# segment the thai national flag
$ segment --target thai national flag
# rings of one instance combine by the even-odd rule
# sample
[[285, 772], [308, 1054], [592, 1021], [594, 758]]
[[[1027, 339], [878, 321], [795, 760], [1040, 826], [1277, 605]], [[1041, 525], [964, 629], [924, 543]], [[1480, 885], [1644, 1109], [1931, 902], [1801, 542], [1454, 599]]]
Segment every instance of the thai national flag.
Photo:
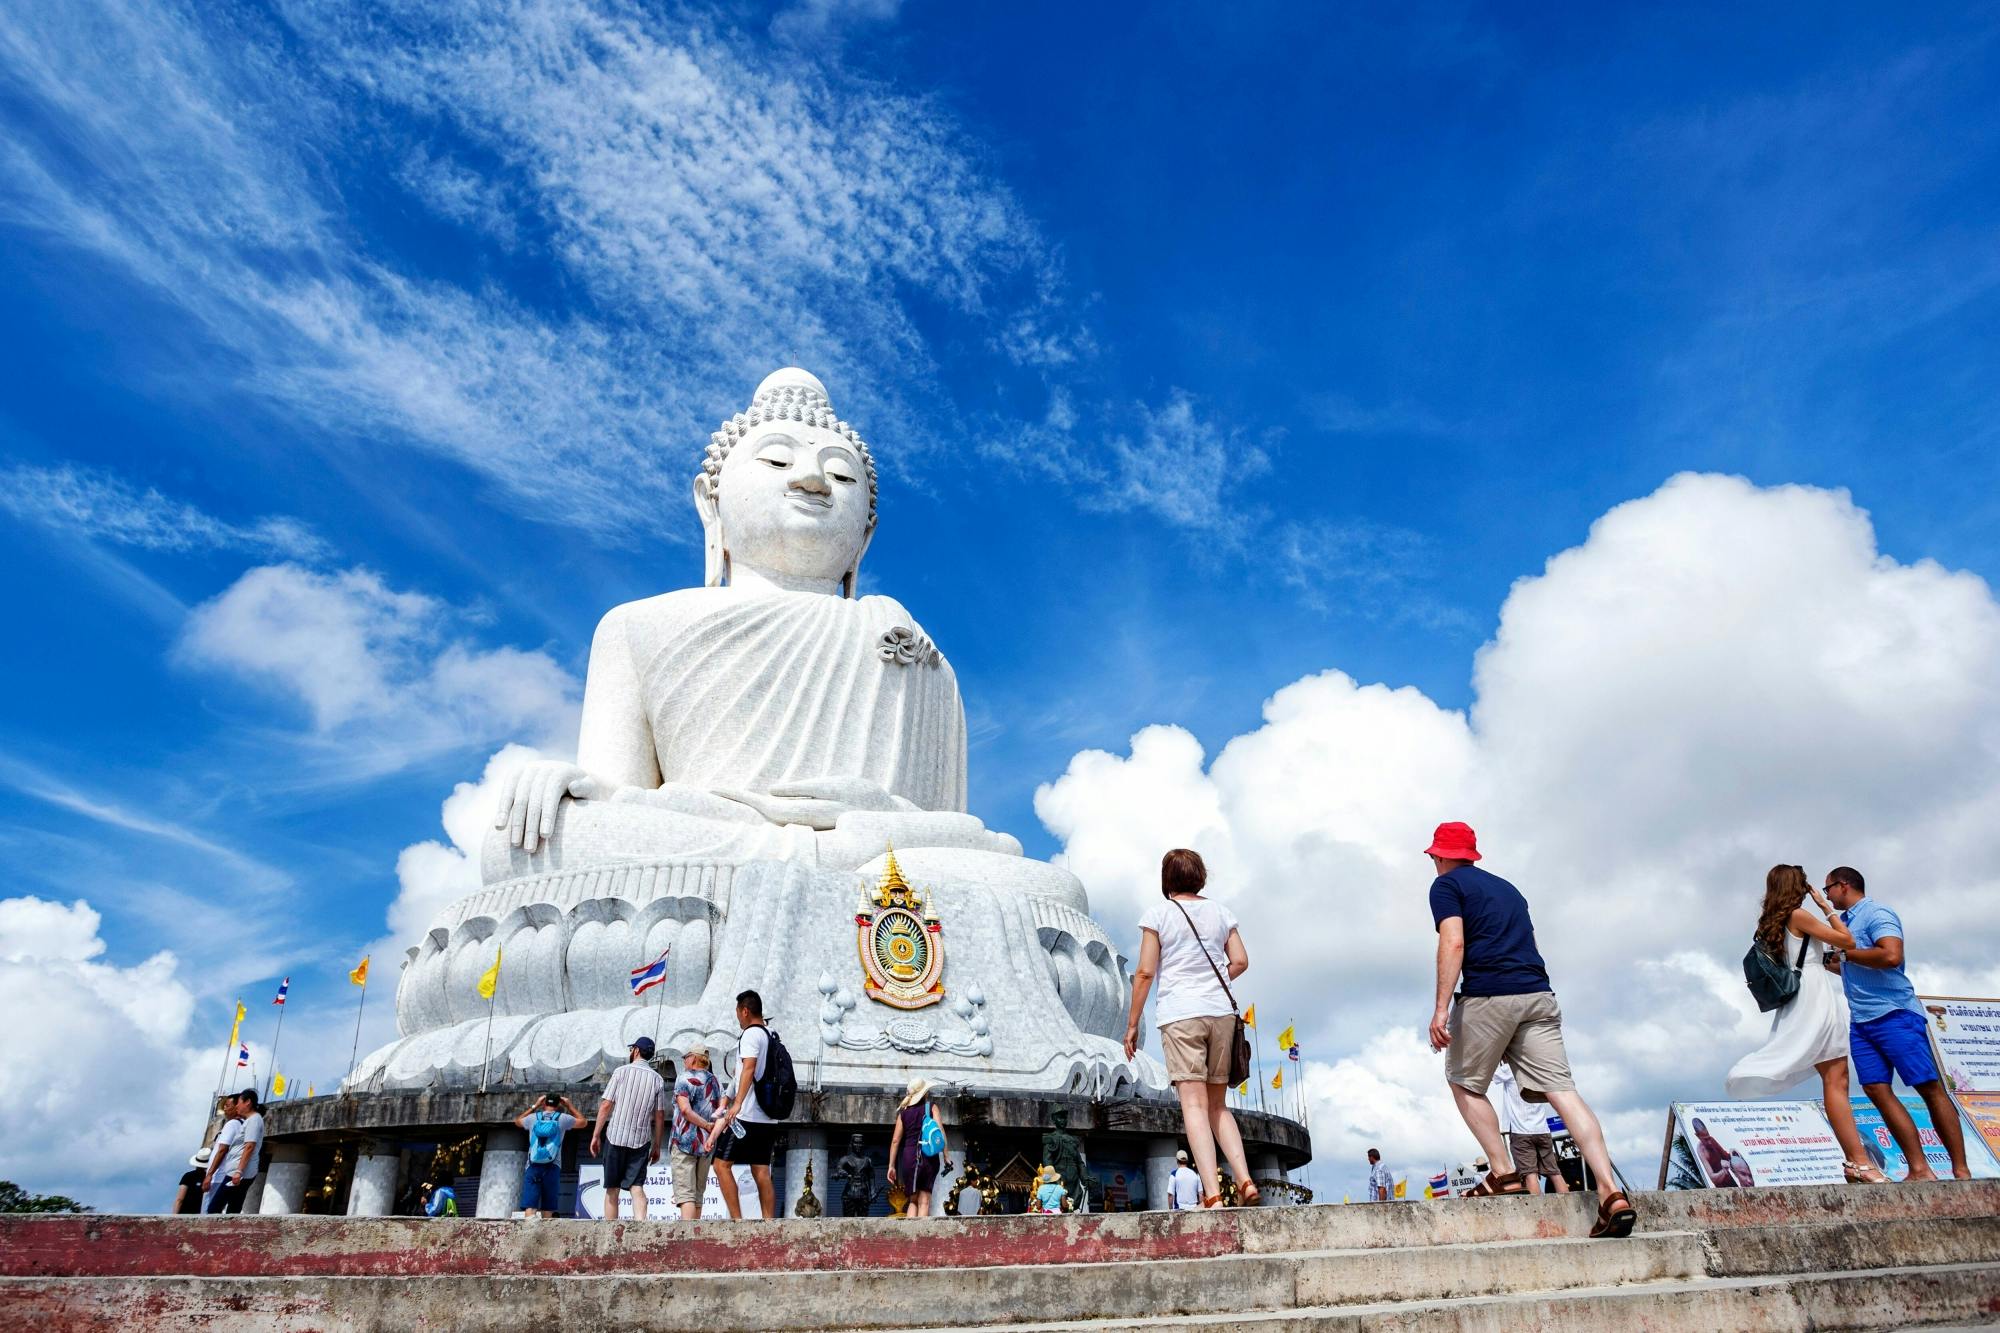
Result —
[[1288, 1049], [1288, 1056], [1290, 1060], [1296, 1062], [1301, 1059], [1300, 1048], [1296, 1043]]
[[239, 1068], [248, 1066], [250, 1062], [250, 1058], [247, 1046], [247, 1042], [239, 1045], [236, 1064]]
[[283, 979], [272, 1003], [276, 1006], [283, 1006], [286, 1002], [289, 986], [289, 976]]
[[1449, 1187], [1448, 1173], [1440, 1172], [1432, 1177], [1429, 1183], [1434, 1194], [1443, 1194], [1447, 1192]]
[[663, 983], [666, 978], [666, 961], [669, 951], [663, 950], [660, 956], [651, 963], [632, 970], [629, 979], [630, 991], [635, 997]]

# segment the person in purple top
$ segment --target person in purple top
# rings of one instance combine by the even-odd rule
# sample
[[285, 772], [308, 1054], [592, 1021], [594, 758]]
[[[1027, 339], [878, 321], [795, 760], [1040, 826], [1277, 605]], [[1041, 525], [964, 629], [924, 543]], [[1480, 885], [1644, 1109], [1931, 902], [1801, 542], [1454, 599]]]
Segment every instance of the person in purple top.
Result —
[[[1441, 823], [1427, 852], [1437, 873], [1428, 898], [1438, 936], [1436, 1004], [1428, 1030], [1433, 1051], [1447, 1051], [1447, 1081], [1459, 1112], [1491, 1163], [1511, 1162], [1495, 1110], [1485, 1094], [1502, 1059], [1516, 1072], [1523, 1096], [1556, 1106], [1592, 1174], [1601, 1199], [1592, 1237], [1624, 1237], [1632, 1233], [1637, 1214], [1618, 1183], [1596, 1117], [1574, 1088], [1562, 1036], [1562, 1016], [1537, 944], [1525, 897], [1511, 883], [1474, 865], [1480, 858], [1474, 832], [1466, 823]], [[1523, 1174], [1495, 1168], [1466, 1197], [1528, 1193]]]
[[1908, 1182], [1936, 1179], [1925, 1157], [1916, 1126], [1893, 1090], [1892, 1079], [1897, 1075], [1924, 1099], [1940, 1142], [1946, 1147], [1956, 1179], [1970, 1178], [1959, 1112], [1944, 1088], [1930, 1050], [1925, 1018], [1904, 968], [1903, 928], [1897, 913], [1866, 895], [1864, 877], [1855, 869], [1843, 866], [1829, 871], [1824, 890], [1853, 937], [1854, 947], [1841, 953], [1829, 951], [1826, 967], [1841, 974], [1850, 1009], [1850, 1046], [1855, 1074], [1909, 1163]]

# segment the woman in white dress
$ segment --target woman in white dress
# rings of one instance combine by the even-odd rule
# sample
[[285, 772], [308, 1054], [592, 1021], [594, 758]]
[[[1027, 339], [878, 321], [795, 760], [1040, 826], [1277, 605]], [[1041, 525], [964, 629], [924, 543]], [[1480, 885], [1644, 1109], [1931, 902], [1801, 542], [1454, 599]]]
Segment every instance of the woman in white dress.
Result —
[[[1851, 948], [1854, 940], [1836, 910], [1797, 865], [1778, 865], [1768, 872], [1762, 909], [1755, 942], [1789, 968], [1798, 961], [1803, 943], [1804, 961], [1795, 998], [1776, 1011], [1769, 1037], [1761, 1047], [1740, 1059], [1727, 1075], [1727, 1094], [1734, 1099], [1766, 1097], [1782, 1093], [1816, 1072], [1821, 1079], [1824, 1109], [1845, 1158], [1844, 1167], [1848, 1182], [1886, 1183], [1886, 1178], [1868, 1162], [1854, 1119], [1849, 1088], [1849, 1012], [1842, 980], [1823, 966], [1826, 947]], [[1809, 896], [1820, 915], [1803, 905]]]

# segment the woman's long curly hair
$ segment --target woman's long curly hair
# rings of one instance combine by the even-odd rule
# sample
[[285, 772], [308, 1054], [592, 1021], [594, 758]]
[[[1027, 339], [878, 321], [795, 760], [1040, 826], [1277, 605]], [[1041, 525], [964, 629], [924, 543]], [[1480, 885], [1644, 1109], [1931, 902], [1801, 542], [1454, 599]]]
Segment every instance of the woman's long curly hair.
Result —
[[1785, 931], [1790, 915], [1804, 903], [1809, 891], [1809, 883], [1802, 866], [1781, 864], [1771, 868], [1767, 874], [1765, 892], [1756, 936], [1757, 944], [1774, 956], [1782, 956], [1785, 949]]

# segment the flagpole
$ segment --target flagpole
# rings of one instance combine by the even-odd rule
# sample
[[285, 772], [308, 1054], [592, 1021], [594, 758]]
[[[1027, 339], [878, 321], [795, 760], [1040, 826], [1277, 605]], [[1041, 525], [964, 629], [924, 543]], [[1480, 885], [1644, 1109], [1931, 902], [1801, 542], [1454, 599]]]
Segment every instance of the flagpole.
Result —
[[1261, 1033], [1260, 1031], [1253, 1047], [1256, 1055], [1258, 1090], [1258, 1106], [1260, 1113], [1267, 1110], [1265, 1101], [1261, 1059]]
[[[666, 978], [664, 972], [657, 987], [659, 994], [656, 1003], [655, 1028], [653, 1038], [657, 1049], [660, 1036], [660, 1024], [663, 1014]], [[661, 961], [665, 960], [668, 950], [663, 950]]]
[[[220, 1095], [226, 1083], [229, 1061], [234, 1052], [237, 1042], [237, 1027], [233, 1023], [231, 1037], [226, 1045], [224, 1060], [219, 1071], [216, 1093]], [[240, 1008], [241, 1002], [240, 995], [235, 1005]], [[233, 1015], [236, 1009], [232, 1009]]]
[[482, 1061], [482, 1080], [480, 1090], [482, 1094], [487, 1090], [490, 1065], [491, 1030], [499, 980], [498, 970], [499, 958], [496, 952], [496, 968], [493, 991], [488, 996], [488, 1022], [486, 1026], [485, 1043]]
[[367, 984], [365, 980], [361, 984], [361, 993], [357, 1006], [357, 1017], [350, 1060], [350, 1071], [347, 1082], [351, 1082], [358, 1062], [358, 1041], [361, 1028], [362, 1014], [365, 1007]]
[[287, 1005], [278, 1005], [279, 1012], [275, 1029], [271, 1054], [271, 1065], [267, 1075], [263, 1100], [268, 1101], [270, 1093], [270, 1082], [275, 1073], [276, 1065], [276, 1056], [282, 1031], [282, 1024]]

